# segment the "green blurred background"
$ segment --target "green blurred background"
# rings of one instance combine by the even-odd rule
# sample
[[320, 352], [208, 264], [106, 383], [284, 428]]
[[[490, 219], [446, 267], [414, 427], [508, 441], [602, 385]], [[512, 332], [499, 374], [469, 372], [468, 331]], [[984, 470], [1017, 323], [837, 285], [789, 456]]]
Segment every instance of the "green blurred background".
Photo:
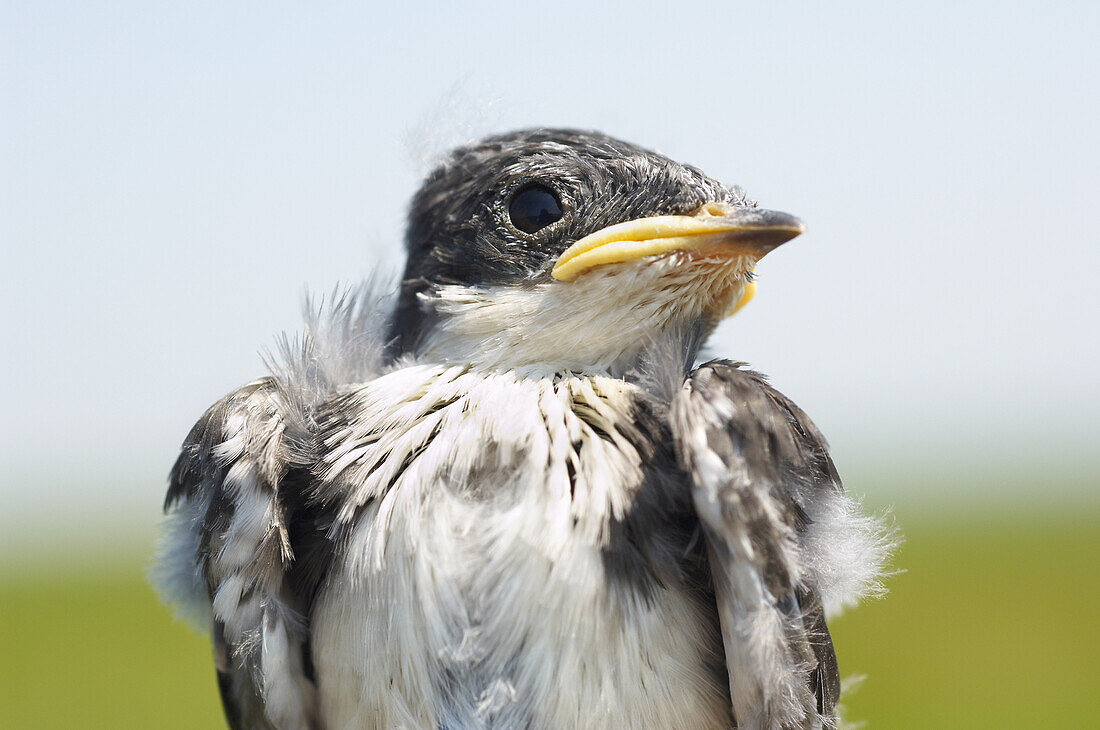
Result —
[[[896, 502], [892, 512], [906, 539], [895, 558], [888, 596], [850, 611], [831, 623], [845, 683], [845, 720], [882, 728], [1081, 728], [1093, 726], [1095, 689], [1100, 683], [1096, 610], [1100, 596], [1097, 560], [1100, 555], [1100, 505], [1094, 500], [1052, 505], [1041, 500], [976, 507], [966, 491], [981, 493], [989, 484], [973, 477], [958, 484], [963, 509]], [[207, 638], [176, 620], [159, 602], [145, 579], [151, 545], [144, 537], [122, 551], [78, 549], [43, 558], [28, 555], [17, 567], [7, 566], [0, 581], [2, 726], [14, 728], [202, 728], [219, 726], [221, 717]], [[1053, 494], [1070, 487], [1079, 475], [1060, 475], [1041, 484]], [[1017, 477], [998, 475], [997, 485]]]
[[1100, 217], [1091, 213], [1100, 194], [1098, 3], [935, 0], [920, 3], [656, 2], [455, 3], [267, 2], [0, 2], [0, 445], [0, 728], [207, 728], [221, 723], [206, 638], [175, 622], [144, 581], [168, 469], [190, 424], [219, 396], [265, 372], [257, 351], [297, 324], [301, 287], [320, 292], [399, 265], [405, 205], [434, 156], [449, 145], [487, 133], [537, 125], [595, 127], [698, 166], [724, 182], [742, 184], [762, 205], [800, 215], [810, 230], [761, 262], [753, 305], [719, 327], [710, 344], [714, 354], [749, 361], [805, 409], [827, 435], [847, 485], [873, 509], [891, 509], [904, 538], [886, 596], [832, 622], [843, 675], [867, 678], [843, 697], [849, 718], [875, 728], [1091, 728], [1097, 677], [1100, 384], [1100, 286]]

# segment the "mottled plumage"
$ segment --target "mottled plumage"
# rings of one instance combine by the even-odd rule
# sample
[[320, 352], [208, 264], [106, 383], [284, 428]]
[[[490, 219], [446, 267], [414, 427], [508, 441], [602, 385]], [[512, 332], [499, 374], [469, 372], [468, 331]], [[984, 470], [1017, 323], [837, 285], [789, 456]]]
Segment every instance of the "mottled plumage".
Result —
[[[692, 368], [699, 347], [719, 319], [743, 299], [757, 258], [796, 233], [790, 217], [757, 210], [740, 193], [669, 159], [593, 132], [535, 130], [492, 138], [455, 152], [432, 174], [411, 205], [406, 275], [393, 301], [370, 284], [310, 311], [305, 335], [284, 345], [281, 365], [215, 404], [191, 430], [171, 477], [159, 577], [165, 592], [212, 630], [219, 684], [229, 723], [234, 728], [812, 728], [833, 726], [840, 678], [824, 615], [876, 589], [886, 546], [874, 521], [860, 515], [844, 492], [821, 435], [802, 411], [744, 365], [720, 360]], [[635, 228], [594, 267], [567, 281], [555, 276], [555, 264], [637, 218], [655, 232], [639, 254]], [[561, 209], [531, 234], [508, 221], [517, 191], [534, 183], [553, 194]], [[699, 245], [716, 225], [724, 226], [718, 244]]]

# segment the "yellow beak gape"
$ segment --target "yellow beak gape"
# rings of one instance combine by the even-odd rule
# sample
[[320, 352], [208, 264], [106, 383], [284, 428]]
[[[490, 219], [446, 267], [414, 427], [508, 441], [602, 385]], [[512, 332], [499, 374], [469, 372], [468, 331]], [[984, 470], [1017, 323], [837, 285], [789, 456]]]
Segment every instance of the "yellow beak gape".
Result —
[[750, 281], [745, 284], [742, 295], [736, 304], [730, 309], [726, 315], [727, 317], [732, 316], [738, 312], [752, 300], [755, 295], [757, 287], [755, 282]]

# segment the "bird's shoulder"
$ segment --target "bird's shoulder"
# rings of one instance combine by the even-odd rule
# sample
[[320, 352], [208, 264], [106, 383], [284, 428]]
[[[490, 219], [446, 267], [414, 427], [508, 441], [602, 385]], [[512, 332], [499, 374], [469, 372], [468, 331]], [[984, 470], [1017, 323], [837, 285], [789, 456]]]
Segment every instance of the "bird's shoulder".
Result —
[[727, 360], [713, 360], [698, 367], [687, 377], [683, 389], [673, 398], [671, 422], [683, 456], [689, 461], [721, 463], [728, 468], [734, 466], [784, 484], [797, 503], [803, 504], [820, 491], [842, 491], [841, 479], [830, 455], [827, 441], [810, 417], [789, 398], [770, 384], [766, 376], [748, 367], [745, 363]]
[[213, 489], [225, 478], [230, 467], [244, 459], [251, 461], [259, 476], [267, 482], [276, 481], [285, 468], [288, 454], [284, 438], [289, 414], [285, 390], [273, 376], [265, 376], [251, 381], [218, 400], [199, 417], [183, 441], [179, 455], [170, 473], [165, 507], [170, 506], [181, 499], [194, 499]]
[[[864, 514], [859, 500], [845, 491], [824, 435], [801, 408], [770, 384], [765, 376], [738, 362], [717, 359], [695, 368], [672, 400], [669, 419], [678, 457], [691, 482], [697, 513], [706, 524], [709, 507], [730, 509], [731, 497], [744, 492], [770, 495], [769, 500], [780, 507], [779, 521], [798, 546], [804, 579], [815, 586], [827, 613], [832, 614], [883, 591], [881, 579], [897, 538], [886, 518]], [[721, 527], [727, 520], [712, 512], [711, 527]]]

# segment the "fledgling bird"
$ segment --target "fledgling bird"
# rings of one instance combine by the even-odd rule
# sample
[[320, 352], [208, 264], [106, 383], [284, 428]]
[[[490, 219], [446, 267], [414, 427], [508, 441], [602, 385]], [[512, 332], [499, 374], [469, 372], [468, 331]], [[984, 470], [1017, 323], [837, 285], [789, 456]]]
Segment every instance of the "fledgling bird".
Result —
[[877, 526], [845, 495], [821, 434], [799, 408], [743, 364], [718, 359], [694, 368], [699, 349], [718, 322], [750, 299], [758, 259], [804, 230], [791, 215], [765, 210], [694, 168], [596, 132], [538, 129], [495, 136], [456, 150], [429, 176], [410, 204], [405, 275], [392, 302], [367, 285], [312, 313], [303, 338], [286, 346], [286, 363], [215, 403], [191, 430], [171, 475], [160, 569], [164, 590], [173, 600], [196, 607], [212, 634], [218, 681], [228, 722], [233, 728], [693, 728], [832, 728], [840, 678], [824, 614], [876, 590], [887, 546]]

